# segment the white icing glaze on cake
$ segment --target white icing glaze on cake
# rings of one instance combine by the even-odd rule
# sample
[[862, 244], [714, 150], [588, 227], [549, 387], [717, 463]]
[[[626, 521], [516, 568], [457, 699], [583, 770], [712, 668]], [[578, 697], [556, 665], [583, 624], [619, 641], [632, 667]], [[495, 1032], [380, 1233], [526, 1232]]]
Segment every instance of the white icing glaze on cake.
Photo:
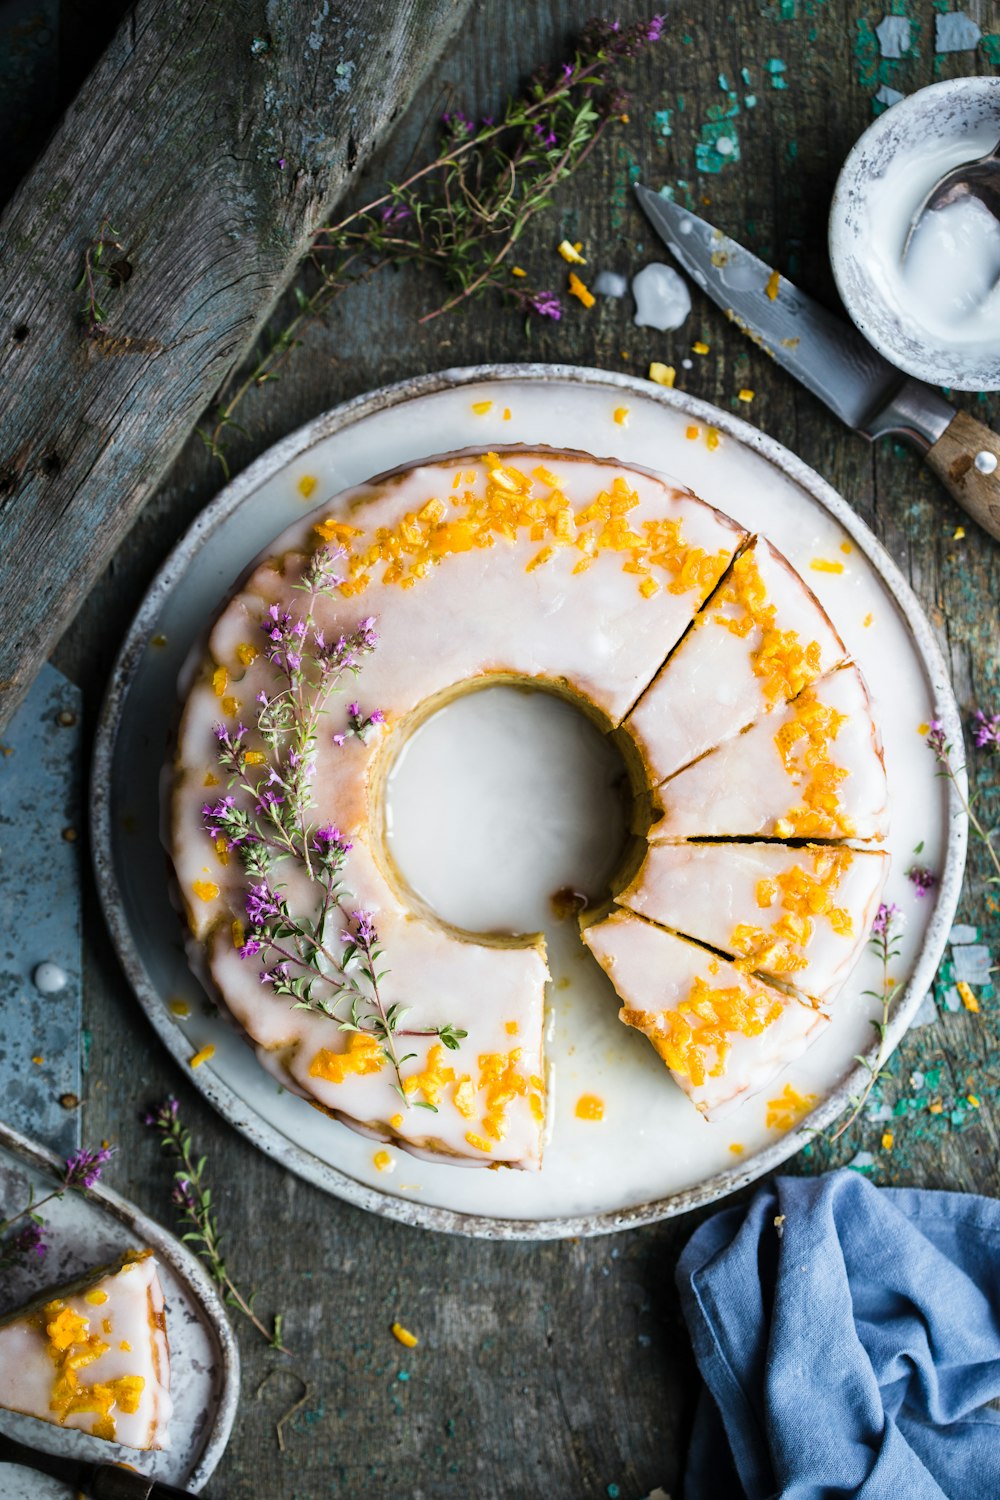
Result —
[[757, 536], [736, 560], [692, 626], [630, 714], [627, 723], [656, 782], [660, 782], [793, 697], [821, 675], [847, 659], [846, 649], [815, 596], [785, 558], [765, 539]]
[[656, 793], [664, 815], [651, 829], [650, 840], [728, 836], [852, 838], [864, 841], [883, 841], [888, 829], [888, 796], [881, 745], [862, 677], [854, 665], [837, 669], [802, 692], [797, 699], [711, 751], [664, 783]]
[[653, 921], [690, 936], [733, 956], [742, 970], [789, 982], [825, 1009], [842, 986], [867, 941], [888, 872], [889, 856], [882, 852], [827, 845], [788, 847], [778, 844], [662, 843], [650, 845], [638, 876], [617, 898], [620, 904]]
[[[179, 731], [170, 846], [192, 931], [205, 947], [213, 984], [274, 1074], [316, 1104], [386, 1140], [480, 1164], [539, 1165], [544, 1116], [542, 1038], [546, 968], [540, 939], [466, 939], [421, 911], [395, 878], [385, 854], [380, 792], [395, 747], [421, 717], [470, 683], [492, 680], [538, 684], [568, 696], [607, 729], [618, 724], [686, 628], [746, 537], [740, 528], [701, 501], [644, 473], [568, 454], [520, 452], [507, 462], [466, 458], [424, 466], [348, 493], [328, 521], [315, 514], [277, 539], [271, 559], [257, 567], [211, 629], [208, 656], [190, 692]], [[405, 1105], [373, 1046], [346, 1037], [335, 1021], [293, 1008], [259, 983], [259, 965], [238, 957], [232, 927], [243, 918], [242, 872], [236, 860], [222, 865], [202, 825], [215, 754], [214, 723], [233, 723], [270, 683], [261, 657], [246, 663], [270, 605], [294, 609], [294, 585], [320, 536], [351, 548], [351, 574], [342, 596], [318, 602], [316, 615], [330, 639], [375, 615], [381, 642], [365, 665], [356, 694], [366, 710], [376, 706], [386, 714], [386, 732], [337, 744], [321, 735], [313, 784], [318, 822], [333, 821], [353, 842], [349, 868], [352, 908], [373, 910], [389, 968], [390, 998], [412, 1007], [406, 1025], [414, 1033], [446, 1022], [469, 1031], [457, 1052], [446, 1052], [434, 1038], [407, 1037], [417, 1056], [404, 1069]], [[311, 892], [302, 874], [281, 869], [291, 910], [307, 910]], [[343, 1065], [345, 1044], [358, 1049]]]
[[682, 1088], [707, 1118], [719, 1118], [762, 1089], [819, 1034], [828, 1021], [822, 1013], [742, 972], [706, 949], [628, 912], [617, 912], [583, 930], [584, 941], [607, 972], [623, 1004], [619, 1017], [648, 1038]]
[[28, 1306], [0, 1320], [0, 1406], [54, 1424], [78, 1429], [140, 1450], [166, 1447], [171, 1408], [169, 1389], [169, 1355], [162, 1291], [153, 1254], [148, 1251], [128, 1253], [120, 1262], [66, 1286], [43, 1293]]
[[[761, 939], [760, 880], [789, 877], [809, 855], [801, 849], [672, 844], [686, 838], [881, 839], [887, 824], [887, 793], [879, 743], [863, 681], [818, 602], [781, 554], [696, 498], [642, 472], [577, 454], [520, 450], [482, 459], [459, 455], [360, 486], [282, 534], [210, 629], [207, 655], [194, 665], [179, 731], [171, 809], [170, 853], [194, 941], [193, 959], [276, 1078], [319, 1108], [374, 1137], [457, 1163], [538, 1168], [545, 1120], [544, 995], [548, 973], [541, 937], [465, 935], [435, 919], [401, 883], [387, 854], [381, 795], [389, 766], [415, 725], [459, 693], [492, 681], [542, 687], [566, 697], [616, 738], [633, 779], [638, 831], [651, 841], [644, 869], [617, 898], [652, 920], [621, 911], [586, 928], [583, 939], [608, 970], [625, 1003], [623, 1018], [646, 1033], [704, 1114], [743, 1102], [804, 1048], [825, 1024], [820, 1012], [856, 961], [884, 875], [884, 858], [843, 855], [838, 865], [838, 901], [849, 912], [852, 937], [816, 925], [803, 947], [807, 966], [788, 974]], [[373, 912], [388, 967], [387, 999], [407, 1006], [403, 1099], [374, 1037], [343, 1032], [336, 1019], [299, 1009], [261, 983], [261, 964], [243, 955], [245, 877], [237, 858], [205, 835], [202, 805], [221, 794], [213, 728], [220, 720], [232, 729], [272, 684], [273, 670], [255, 650], [270, 607], [295, 612], [306, 559], [322, 543], [346, 547], [345, 582], [333, 599], [318, 599], [315, 617], [331, 640], [374, 615], [380, 638], [356, 689], [362, 715], [381, 709], [385, 728], [335, 743], [344, 710], [338, 699], [319, 739], [312, 787], [318, 824], [333, 823], [352, 843], [347, 872], [351, 901], [330, 920], [347, 930], [351, 909]], [[664, 1017], [683, 1014], [705, 985], [726, 991], [706, 1065], [681, 1066]], [[291, 911], [311, 916], [317, 892], [300, 869], [282, 864], [278, 875]], [[454, 1052], [429, 1033], [446, 1022], [469, 1033]], [[803, 987], [799, 998], [761, 983], [751, 969]], [[736, 967], [667, 927], [739, 956]]]

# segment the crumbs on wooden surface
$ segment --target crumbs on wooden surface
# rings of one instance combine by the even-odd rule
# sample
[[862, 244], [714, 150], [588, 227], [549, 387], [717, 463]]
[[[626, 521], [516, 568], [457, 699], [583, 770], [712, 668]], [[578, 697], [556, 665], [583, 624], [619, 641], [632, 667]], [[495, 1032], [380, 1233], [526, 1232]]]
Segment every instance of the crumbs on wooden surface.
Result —
[[844, 571], [844, 564], [838, 560], [817, 557], [810, 560], [810, 566], [811, 570], [821, 573], [832, 574], [842, 574]]
[[586, 260], [582, 253], [582, 241], [574, 244], [565, 239], [557, 247], [559, 255], [568, 263], [578, 265], [586, 264]]
[[373, 1164], [379, 1172], [390, 1172], [394, 1170], [396, 1165], [396, 1161], [392, 1154], [386, 1150], [382, 1149], [375, 1152], [373, 1156]]
[[604, 1102], [600, 1097], [593, 1094], [583, 1094], [577, 1101], [575, 1108], [575, 1114], [577, 1118], [589, 1121], [603, 1121], [605, 1108]]
[[676, 377], [676, 368], [656, 361], [650, 363], [648, 371], [648, 380], [667, 388], [673, 388]]
[[390, 1330], [397, 1341], [406, 1347], [411, 1349], [417, 1346], [419, 1341], [417, 1336], [407, 1329], [398, 1320], [393, 1322]]
[[526, 277], [527, 273], [521, 266], [513, 266], [511, 269], [511, 274], [518, 278], [522, 278]]
[[692, 353], [700, 356], [704, 356], [708, 354], [710, 350], [710, 345], [700, 340], [694, 343], [691, 347]]
[[577, 298], [585, 308], [590, 309], [594, 304], [596, 299], [594, 295], [575, 273], [570, 272], [568, 282], [568, 288], [569, 294]]
[[894, 1144], [894, 1134], [890, 1131], [885, 1131], [881, 1138], [881, 1146], [884, 1151], [892, 1151]]
[[37, 1054], [32, 1056], [31, 1060], [34, 1065], [38, 1066], [43, 1065], [45, 1060], [43, 1056]]
[[314, 492], [317, 486], [317, 480], [315, 476], [308, 474], [300, 476], [297, 486], [299, 492], [303, 498], [309, 498]]
[[953, 531], [952, 540], [960, 540], [965, 538], [966, 534], [965, 528], [960, 525]]
[[200, 1067], [214, 1056], [216, 1051], [214, 1044], [209, 1043], [204, 1046], [189, 1059], [189, 1065], [192, 1069], [196, 1069]]
[[741, 388], [738, 394], [738, 400], [748, 404], [753, 401], [755, 394], [754, 390], [747, 388]]
[[967, 981], [958, 981], [955, 986], [958, 993], [966, 1010], [973, 1013], [978, 1013], [980, 1008], [979, 1003], [970, 986]]

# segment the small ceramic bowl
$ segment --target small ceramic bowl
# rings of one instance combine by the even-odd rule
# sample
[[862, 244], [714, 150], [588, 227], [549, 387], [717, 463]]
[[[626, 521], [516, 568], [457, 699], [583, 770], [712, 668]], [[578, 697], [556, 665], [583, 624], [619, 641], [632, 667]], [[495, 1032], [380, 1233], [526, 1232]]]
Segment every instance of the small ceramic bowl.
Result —
[[[965, 322], [961, 334], [950, 334], [946, 327], [920, 320], [920, 299], [901, 274], [902, 252], [908, 225], [929, 189], [953, 166], [986, 154], [1000, 141], [1000, 77], [969, 77], [936, 83], [889, 107], [862, 135], [846, 159], [835, 188], [830, 217], [830, 255], [839, 293], [851, 318], [869, 341], [894, 365], [923, 380], [959, 390], [1000, 390], [1000, 289], [991, 293], [983, 314]], [[949, 276], [949, 266], [942, 265], [942, 277]]]

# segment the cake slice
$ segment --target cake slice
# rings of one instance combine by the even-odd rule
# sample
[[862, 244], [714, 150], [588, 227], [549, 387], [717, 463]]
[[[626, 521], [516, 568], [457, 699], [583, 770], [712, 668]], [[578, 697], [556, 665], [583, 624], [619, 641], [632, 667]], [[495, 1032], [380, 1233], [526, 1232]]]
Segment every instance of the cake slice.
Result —
[[663, 811], [648, 835], [653, 842], [688, 837], [852, 838], [881, 841], [888, 831], [888, 797], [881, 745], [864, 682], [856, 666], [841, 667], [802, 691], [795, 700], [719, 746], [665, 782], [655, 793]]
[[778, 1073], [804, 1051], [826, 1026], [827, 1018], [818, 1010], [749, 976], [705, 948], [621, 910], [583, 930], [583, 938], [608, 975], [623, 1003], [619, 1019], [646, 1035], [678, 1083], [704, 1115], [711, 1119], [722, 1117], [769, 1084]]
[[888, 871], [889, 855], [876, 850], [855, 850], [843, 845], [808, 845], [797, 848], [779, 844], [707, 842], [651, 845], [635, 880], [616, 897], [620, 904], [646, 917], [732, 955], [738, 969], [790, 982], [823, 1009], [831, 1002], [853, 968], [867, 940]]
[[764, 538], [758, 536], [737, 558], [626, 721], [655, 785], [800, 693], [806, 686], [847, 659], [847, 650], [816, 597], [784, 557]]
[[171, 1407], [169, 1392], [169, 1353], [164, 1314], [164, 1297], [152, 1251], [128, 1252], [116, 1262], [64, 1286], [48, 1290], [0, 1321], [0, 1407], [142, 1450], [166, 1447]]

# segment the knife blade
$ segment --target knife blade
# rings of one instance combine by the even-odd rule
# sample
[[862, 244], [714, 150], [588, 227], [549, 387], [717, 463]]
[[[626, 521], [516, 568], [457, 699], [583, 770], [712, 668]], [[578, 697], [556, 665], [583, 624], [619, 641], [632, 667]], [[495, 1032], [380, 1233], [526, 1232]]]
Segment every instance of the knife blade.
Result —
[[639, 203], [669, 251], [693, 280], [742, 331], [824, 403], [847, 425], [870, 440], [894, 433], [913, 443], [956, 500], [990, 533], [1000, 539], [1000, 436], [952, 406], [936, 389], [904, 375], [876, 352], [852, 324], [827, 310], [737, 242], [695, 214], [639, 183], [635, 187]]
[[191, 1492], [144, 1476], [130, 1469], [114, 1464], [89, 1462], [51, 1454], [31, 1448], [0, 1432], [0, 1464], [6, 1463], [35, 1469], [96, 1500], [195, 1500]]

